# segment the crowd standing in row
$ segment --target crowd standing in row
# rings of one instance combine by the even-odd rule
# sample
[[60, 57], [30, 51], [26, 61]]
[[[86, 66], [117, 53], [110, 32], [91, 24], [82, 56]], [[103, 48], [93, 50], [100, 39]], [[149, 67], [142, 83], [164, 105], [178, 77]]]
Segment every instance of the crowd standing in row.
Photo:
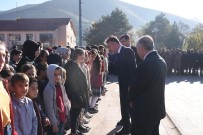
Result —
[[21, 50], [14, 46], [11, 50], [6, 50], [6, 46], [2, 42], [0, 45], [0, 75], [1, 73], [0, 88], [0, 135], [46, 135], [63, 135], [67, 129], [71, 128], [71, 135], [86, 133], [91, 129], [86, 125], [93, 114], [98, 112], [97, 106], [98, 106], [97, 102], [101, 99], [100, 96], [105, 94], [106, 91], [105, 86], [106, 79], [108, 72], [108, 66], [107, 51], [104, 46], [81, 47], [70, 48], [69, 46], [65, 47], [58, 46], [51, 48], [43, 48], [41, 44], [30, 40], [25, 41]]
[[[0, 88], [0, 125], [1, 135], [64, 135], [64, 130], [70, 127], [71, 131], [70, 135], [79, 135], [83, 133], [87, 133], [91, 128], [86, 125], [93, 114], [98, 112], [97, 105], [101, 95], [105, 95], [105, 84], [108, 72], [108, 52], [104, 46], [79, 47], [73, 48], [60, 46], [51, 48], [42, 48], [41, 44], [30, 40], [26, 40], [23, 45], [22, 51], [14, 48], [9, 52], [3, 44], [0, 45], [0, 69], [1, 73]], [[165, 79], [167, 72], [167, 67], [165, 61], [154, 48], [154, 43], [153, 38], [147, 35], [140, 38], [135, 47], [131, 46], [129, 35], [125, 34], [119, 38], [112, 36], [108, 37], [105, 42], [110, 52], [109, 59], [112, 52], [115, 58], [115, 66], [118, 74], [119, 90], [121, 113], [121, 120], [116, 124], [122, 126], [121, 130], [117, 131], [116, 135], [130, 134], [133, 135], [158, 135], [160, 120], [166, 116], [164, 96], [165, 84]]]
[[196, 50], [190, 49], [192, 50], [183, 51], [179, 49], [165, 50], [164, 48], [163, 50], [159, 50], [159, 54], [164, 58], [167, 64], [168, 68], [168, 75], [191, 75], [202, 76], [203, 74], [203, 54], [201, 51], [199, 52]]

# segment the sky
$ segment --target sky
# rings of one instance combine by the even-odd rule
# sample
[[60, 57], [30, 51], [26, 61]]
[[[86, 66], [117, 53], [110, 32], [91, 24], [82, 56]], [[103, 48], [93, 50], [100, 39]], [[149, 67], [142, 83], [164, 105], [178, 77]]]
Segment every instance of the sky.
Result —
[[[189, 19], [193, 19], [195, 18], [202, 21], [203, 23], [203, 15], [201, 11], [202, 11], [203, 7], [200, 0], [121, 0], [129, 3], [134, 4], [139, 6], [148, 8], [162, 11], [170, 13], [184, 17]], [[1, 0], [0, 8], [0, 12], [1, 11], [9, 10], [10, 9], [28, 4], [37, 4], [42, 3], [49, 0]]]

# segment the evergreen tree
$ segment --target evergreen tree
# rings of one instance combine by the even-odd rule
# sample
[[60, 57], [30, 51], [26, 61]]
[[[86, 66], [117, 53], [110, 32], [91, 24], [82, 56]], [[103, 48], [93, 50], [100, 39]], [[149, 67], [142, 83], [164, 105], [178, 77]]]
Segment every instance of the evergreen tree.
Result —
[[123, 34], [128, 33], [131, 29], [132, 31], [132, 25], [130, 25], [128, 20], [126, 16], [122, 11], [117, 8], [116, 9], [112, 11], [111, 15], [102, 16], [100, 20], [97, 22], [93, 23], [91, 27], [90, 28], [85, 30], [84, 33], [84, 39], [87, 43], [89, 45], [96, 45], [103, 44], [103, 43], [106, 38], [107, 37], [111, 35], [120, 36]]

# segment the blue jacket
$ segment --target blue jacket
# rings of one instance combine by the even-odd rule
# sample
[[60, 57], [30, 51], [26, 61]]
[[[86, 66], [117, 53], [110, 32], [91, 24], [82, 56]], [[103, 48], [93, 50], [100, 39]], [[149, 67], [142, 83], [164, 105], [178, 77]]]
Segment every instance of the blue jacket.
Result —
[[12, 98], [13, 107], [14, 117], [14, 122], [15, 128], [18, 134], [19, 135], [37, 135], [37, 125], [38, 127], [37, 117], [34, 109], [32, 100], [26, 97], [22, 98], [24, 99], [19, 99], [14, 96]]

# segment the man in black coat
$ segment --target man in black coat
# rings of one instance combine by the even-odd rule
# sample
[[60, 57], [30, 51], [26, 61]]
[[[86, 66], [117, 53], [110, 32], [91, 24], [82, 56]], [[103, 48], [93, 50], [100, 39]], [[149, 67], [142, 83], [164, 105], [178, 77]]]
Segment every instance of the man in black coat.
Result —
[[159, 128], [160, 120], [165, 117], [166, 114], [165, 109], [165, 99], [164, 95], [165, 87], [165, 80], [167, 72], [167, 68], [166, 64], [164, 60], [154, 49], [154, 43], [153, 38], [147, 35], [140, 38], [137, 43], [137, 48], [138, 54], [143, 61], [139, 64], [135, 72], [135, 77], [133, 83], [130, 88], [130, 98], [129, 96], [130, 103], [130, 107], [131, 107], [133, 111], [132, 116], [134, 122], [132, 126], [133, 131], [131, 131], [131, 135], [159, 135]]
[[113, 36], [110, 37], [106, 39], [106, 43], [110, 52], [117, 53], [114, 55], [116, 55], [118, 60], [117, 63], [118, 78], [119, 86], [120, 97], [121, 115], [121, 119], [117, 124], [117, 125], [121, 125], [124, 127], [119, 131], [117, 133], [118, 135], [131, 133], [130, 132], [130, 115], [129, 98], [128, 100], [129, 95], [128, 91], [130, 84], [133, 79], [134, 72], [136, 67], [135, 55], [132, 49], [131, 48], [127, 48], [121, 45], [117, 37]]
[[120, 37], [119, 41], [120, 39], [121, 44], [128, 48], [130, 48], [134, 51], [136, 60], [136, 65], [140, 65], [138, 64], [143, 60], [138, 56], [137, 52], [137, 48], [136, 47], [131, 45], [131, 39], [129, 34], [124, 34]]

